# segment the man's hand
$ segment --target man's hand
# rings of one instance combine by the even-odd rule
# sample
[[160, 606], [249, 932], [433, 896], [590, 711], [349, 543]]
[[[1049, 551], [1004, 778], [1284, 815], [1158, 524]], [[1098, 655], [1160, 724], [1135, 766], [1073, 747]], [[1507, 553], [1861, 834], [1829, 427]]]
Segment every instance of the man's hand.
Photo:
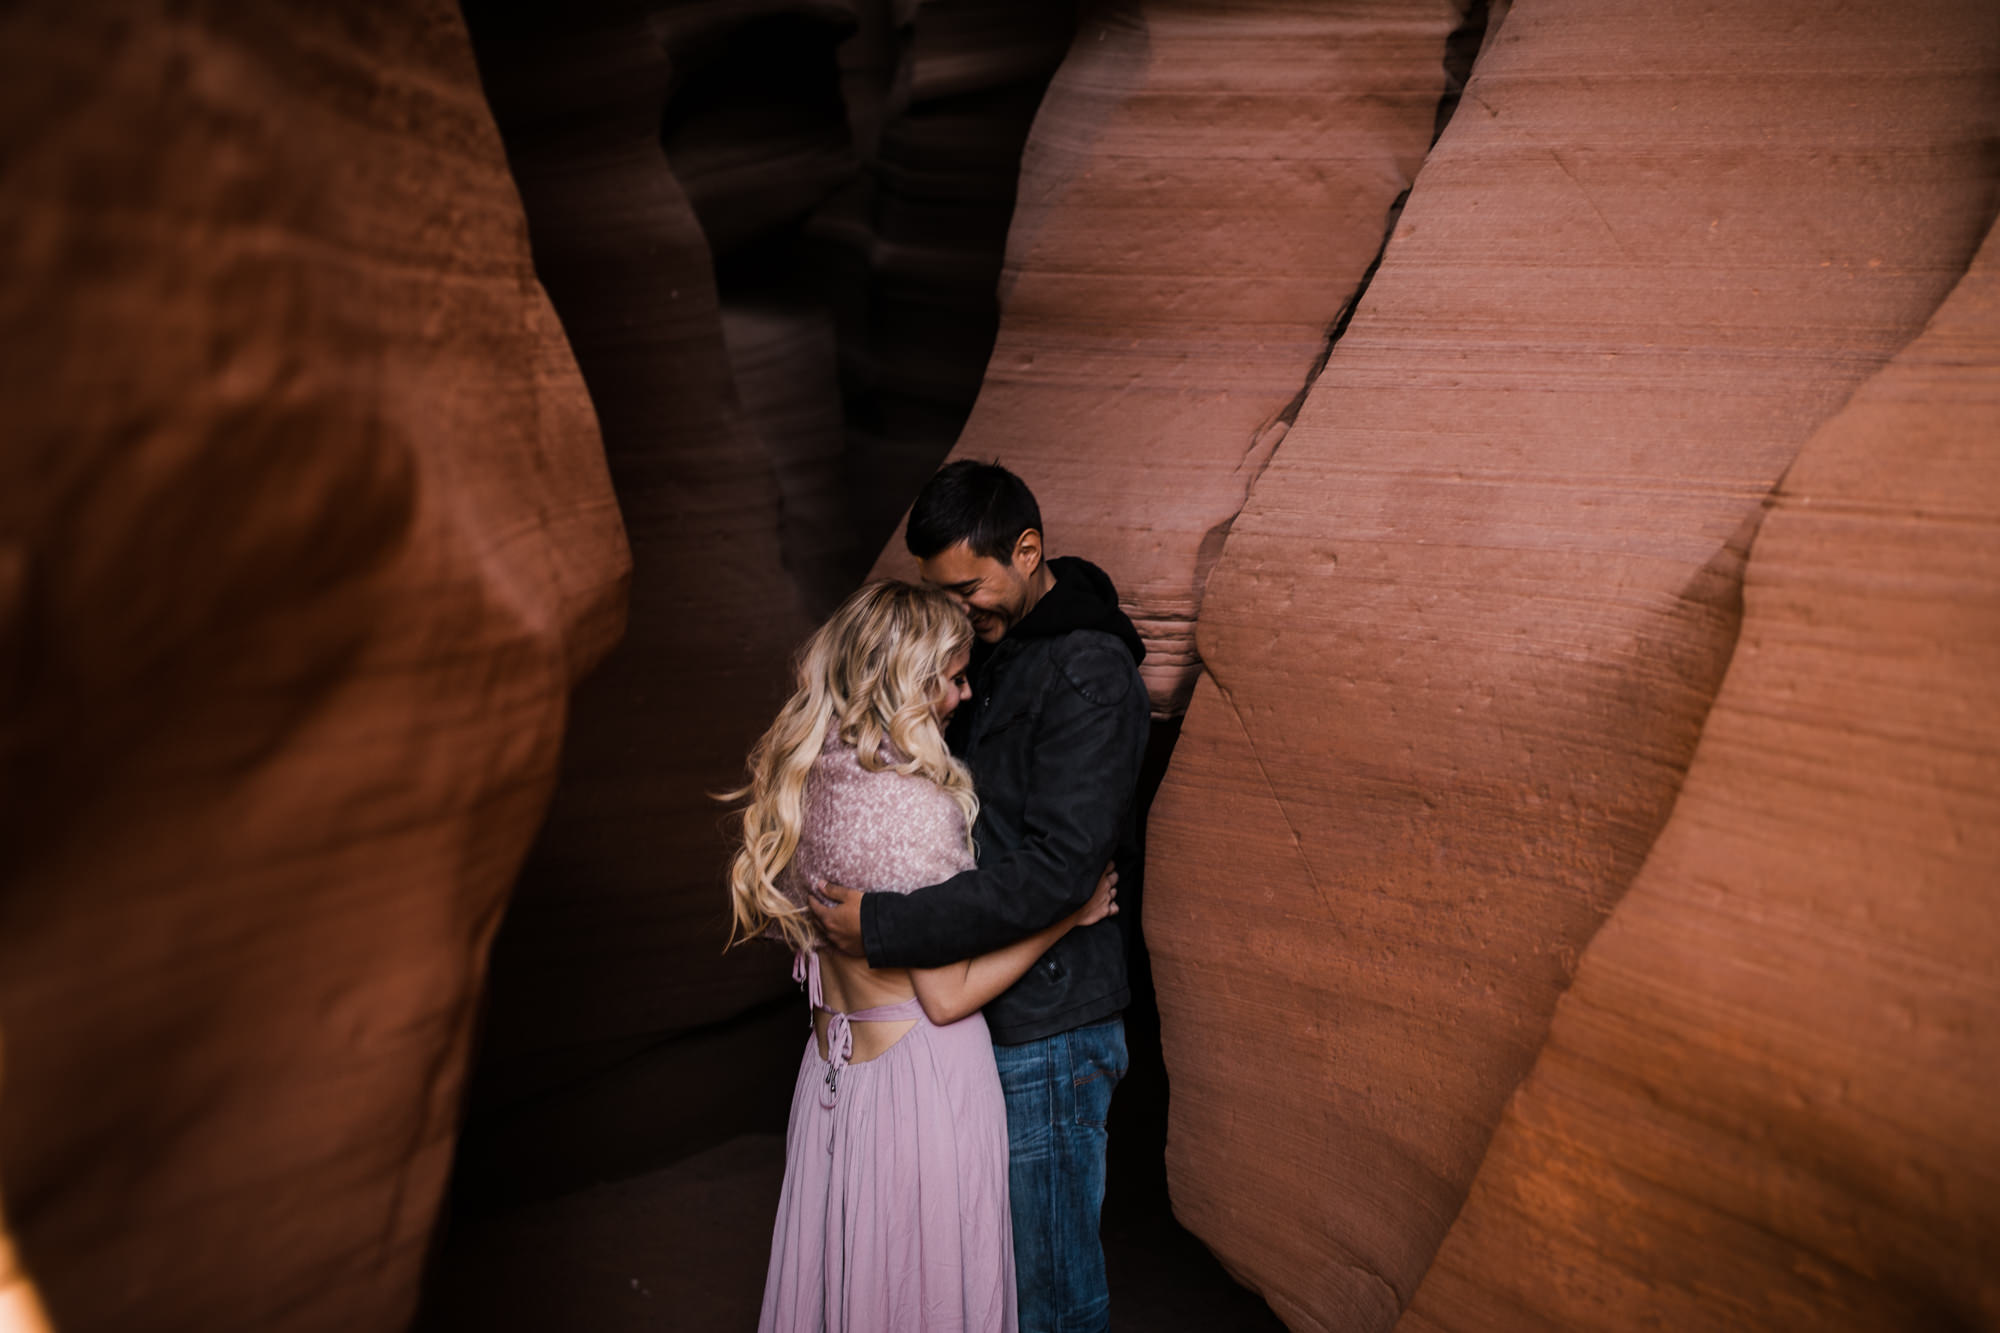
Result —
[[808, 904], [819, 926], [835, 950], [856, 957], [863, 957], [860, 914], [862, 893], [829, 883], [808, 895]]

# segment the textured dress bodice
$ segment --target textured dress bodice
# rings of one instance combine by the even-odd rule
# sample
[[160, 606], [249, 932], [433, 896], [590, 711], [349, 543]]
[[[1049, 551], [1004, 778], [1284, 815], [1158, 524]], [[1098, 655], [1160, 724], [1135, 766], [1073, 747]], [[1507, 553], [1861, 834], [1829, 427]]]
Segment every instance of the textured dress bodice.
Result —
[[871, 772], [862, 766], [855, 750], [831, 732], [807, 779], [801, 837], [783, 886], [796, 900], [803, 901], [803, 886], [831, 882], [851, 889], [907, 893], [942, 881], [975, 865], [967, 845], [963, 812], [949, 793], [925, 777], [897, 773], [887, 768]]

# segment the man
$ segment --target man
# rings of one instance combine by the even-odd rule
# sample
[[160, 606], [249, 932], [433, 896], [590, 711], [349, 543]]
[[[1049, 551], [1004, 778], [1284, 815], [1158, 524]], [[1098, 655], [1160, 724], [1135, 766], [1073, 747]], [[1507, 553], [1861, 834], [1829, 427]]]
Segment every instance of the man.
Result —
[[[881, 967], [931, 967], [990, 952], [1040, 930], [1085, 903], [1106, 863], [1115, 861], [1129, 890], [1139, 878], [1134, 795], [1148, 736], [1149, 703], [1136, 669], [1145, 649], [1105, 574], [1080, 558], [1045, 559], [1040, 511], [1026, 484], [999, 465], [963, 460], [942, 468], [917, 496], [905, 538], [925, 581], [955, 595], [975, 629], [972, 702], [955, 714], [947, 739], [971, 770], [980, 802], [977, 868], [910, 895], [856, 893], [831, 885], [813, 910], [834, 946]], [[1107, 1327], [1109, 1301], [1098, 1225], [1105, 1181], [1106, 1122], [1112, 1090], [1127, 1068], [1122, 1012], [1129, 999], [1123, 934], [1115, 917], [1066, 934], [1015, 985], [984, 1008], [1006, 1099], [1015, 1256], [1022, 1333], [1087, 1333]]]

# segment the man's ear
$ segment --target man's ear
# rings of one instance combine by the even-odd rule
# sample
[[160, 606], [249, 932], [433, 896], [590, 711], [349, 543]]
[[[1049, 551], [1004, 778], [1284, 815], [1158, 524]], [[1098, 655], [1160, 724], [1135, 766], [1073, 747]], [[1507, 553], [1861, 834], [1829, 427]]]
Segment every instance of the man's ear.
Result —
[[1012, 556], [1012, 563], [1018, 572], [1025, 576], [1032, 576], [1043, 561], [1042, 538], [1038, 530], [1030, 528], [1024, 530], [1017, 539]]

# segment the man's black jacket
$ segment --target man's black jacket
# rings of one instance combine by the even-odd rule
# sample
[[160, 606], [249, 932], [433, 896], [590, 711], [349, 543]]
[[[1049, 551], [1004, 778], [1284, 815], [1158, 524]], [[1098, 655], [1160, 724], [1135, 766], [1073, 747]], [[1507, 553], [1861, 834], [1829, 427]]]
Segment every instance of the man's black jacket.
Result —
[[[972, 700], [953, 717], [951, 747], [970, 767], [981, 806], [975, 829], [979, 866], [914, 894], [870, 893], [862, 898], [861, 923], [864, 952], [876, 967], [935, 967], [1002, 948], [1055, 922], [1087, 901], [1106, 862], [1118, 861], [1122, 888], [1136, 889], [1140, 869], [1134, 806], [1136, 785], [1148, 739], [1150, 707], [1136, 668], [1145, 651], [1106, 574], [1079, 558], [1058, 558], [1048, 564], [1055, 584], [997, 644], [975, 647]], [[984, 1012], [995, 1042], [1018, 1045], [1122, 1012], [1129, 999], [1123, 939], [1118, 917], [1067, 934]]]

